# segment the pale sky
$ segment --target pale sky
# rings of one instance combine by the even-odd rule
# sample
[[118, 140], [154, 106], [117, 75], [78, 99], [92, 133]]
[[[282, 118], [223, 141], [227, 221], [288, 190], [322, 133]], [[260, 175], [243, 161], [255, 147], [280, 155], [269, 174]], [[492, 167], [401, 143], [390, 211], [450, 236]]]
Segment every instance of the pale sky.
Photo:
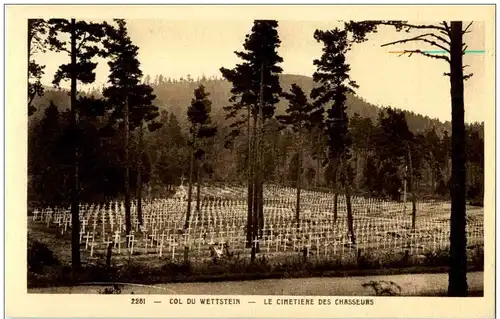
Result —
[[[360, 85], [356, 94], [372, 104], [395, 107], [447, 121], [451, 120], [451, 113], [449, 77], [442, 76], [444, 72], [449, 72], [449, 67], [445, 61], [414, 55], [410, 57], [389, 53], [390, 50], [414, 49], [418, 47], [408, 44], [402, 44], [391, 47], [380, 47], [381, 44], [401, 39], [415, 33], [398, 33], [389, 27], [382, 27], [377, 34], [371, 36], [368, 42], [355, 45], [348, 56], [348, 62], [351, 66], [351, 77]], [[221, 77], [219, 70], [220, 66], [231, 67], [240, 62], [233, 52], [243, 50], [242, 45], [246, 34], [251, 31], [253, 20], [127, 20], [130, 37], [135, 45], [139, 46], [139, 58], [143, 73], [150, 75], [153, 79], [160, 74], [166, 77], [176, 78], [185, 77], [189, 74], [193, 78], [204, 75]], [[313, 34], [316, 29], [326, 30], [342, 24], [338, 22], [304, 21], [279, 21], [279, 35], [282, 42], [279, 53], [284, 59], [282, 66], [284, 73], [310, 76], [314, 73], [313, 59], [320, 58], [322, 45], [314, 40]], [[490, 106], [486, 105], [484, 58], [483, 54], [464, 55], [464, 64], [471, 65], [466, 71], [474, 73], [473, 77], [465, 83], [465, 116], [467, 121], [484, 121], [485, 110]], [[46, 73], [43, 79], [44, 84], [50, 85], [58, 65], [68, 61], [65, 54], [47, 53], [37, 55], [36, 59], [42, 64], [46, 64]], [[469, 46], [469, 50], [484, 50], [484, 23], [475, 22], [464, 40]], [[106, 83], [109, 69], [104, 61], [100, 61], [97, 70], [97, 81], [91, 86], [101, 86]], [[419, 45], [420, 49], [433, 49]]]

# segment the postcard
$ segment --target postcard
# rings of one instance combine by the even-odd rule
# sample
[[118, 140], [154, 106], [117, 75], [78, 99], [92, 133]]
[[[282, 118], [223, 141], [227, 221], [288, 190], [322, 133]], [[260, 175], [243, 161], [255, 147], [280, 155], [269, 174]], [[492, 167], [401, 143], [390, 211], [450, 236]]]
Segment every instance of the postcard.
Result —
[[491, 5], [465, 6], [440, 5], [6, 5], [6, 315], [26, 317], [125, 317], [414, 318], [485, 318], [494, 317], [495, 247], [495, 50], [495, 7]]

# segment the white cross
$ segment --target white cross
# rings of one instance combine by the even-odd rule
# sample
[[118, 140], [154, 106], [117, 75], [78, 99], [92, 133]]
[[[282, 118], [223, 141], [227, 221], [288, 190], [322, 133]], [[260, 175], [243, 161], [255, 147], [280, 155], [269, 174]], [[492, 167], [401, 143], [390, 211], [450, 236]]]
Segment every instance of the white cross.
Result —
[[91, 237], [88, 231], [86, 236], [82, 236], [86, 239], [86, 244], [85, 249], [88, 249], [88, 241], [90, 238], [94, 238], [93, 237], [92, 235]]
[[127, 248], [130, 248], [130, 253], [133, 254], [134, 243], [138, 241], [134, 239], [135, 236], [132, 231], [129, 235], [126, 235], [128, 243]]
[[121, 251], [121, 240], [120, 231], [116, 230], [118, 231], [115, 231], [114, 236], [114, 247], [115, 249], [117, 245], [118, 247], [118, 253], [122, 252]]
[[172, 248], [172, 260], [176, 259], [175, 258], [175, 247], [179, 245], [178, 244], [175, 239], [176, 238], [171, 238], [170, 245]]
[[95, 238], [92, 238], [92, 241], [89, 245], [91, 249], [90, 253], [90, 257], [93, 257], [94, 247], [97, 243], [95, 243], [93, 239]]
[[257, 238], [255, 238], [252, 242], [255, 249], [258, 243], [259, 243], [259, 239]]
[[163, 256], [162, 255], [162, 251], [164, 246], [164, 239], [165, 235], [163, 232], [161, 236], [160, 236], [161, 238], [159, 248], [159, 257]]

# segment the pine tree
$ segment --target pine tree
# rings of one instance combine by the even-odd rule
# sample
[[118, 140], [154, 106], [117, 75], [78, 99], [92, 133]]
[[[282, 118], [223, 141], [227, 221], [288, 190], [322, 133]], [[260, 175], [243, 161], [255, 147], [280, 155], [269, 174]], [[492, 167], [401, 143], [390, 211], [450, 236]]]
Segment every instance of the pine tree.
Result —
[[138, 222], [142, 226], [141, 195], [142, 184], [141, 179], [142, 140], [143, 122], [149, 123], [150, 130], [158, 129], [159, 124], [154, 121], [159, 114], [158, 108], [152, 104], [155, 97], [153, 90], [149, 85], [141, 83], [142, 73], [140, 69], [140, 63], [137, 58], [139, 48], [133, 44], [128, 34], [125, 21], [121, 19], [115, 19], [116, 26], [105, 25], [110, 38], [103, 42], [107, 53], [112, 59], [108, 63], [110, 71], [108, 82], [110, 85], [103, 90], [103, 95], [107, 99], [111, 125], [116, 124], [122, 118], [124, 122], [122, 126], [124, 139], [124, 163], [125, 179], [124, 183], [125, 209], [126, 235], [130, 234], [131, 228], [130, 197], [130, 171], [131, 167], [129, 155], [130, 151], [130, 131], [138, 129], [137, 182], [138, 212]]
[[66, 185], [64, 183], [64, 174], [68, 173], [64, 168], [64, 162], [68, 155], [66, 149], [58, 147], [62, 139], [63, 135], [64, 120], [57, 107], [54, 103], [50, 103], [48, 107], [44, 110], [44, 117], [34, 126], [33, 133], [29, 140], [29, 150], [28, 154], [29, 166], [29, 173], [33, 182], [32, 186], [37, 200], [47, 206], [53, 206], [63, 204], [68, 204], [67, 198]]
[[[360, 180], [359, 182], [358, 174], [364, 175], [362, 171], [359, 164], [366, 165], [368, 154], [376, 150], [372, 143], [372, 137], [374, 132], [374, 128], [372, 120], [368, 117], [362, 117], [356, 112], [352, 117], [349, 122], [349, 131], [353, 141], [352, 145], [353, 153], [354, 153], [355, 175], [354, 183], [355, 187], [359, 188]], [[369, 165], [373, 165], [373, 163]]]
[[42, 96], [44, 93], [44, 88], [41, 82], [41, 79], [44, 73], [45, 66], [37, 63], [34, 59], [34, 55], [37, 53], [44, 53], [46, 50], [47, 39], [42, 38], [47, 34], [47, 22], [42, 19], [28, 19], [28, 116], [33, 115], [36, 110], [33, 104], [33, 101], [36, 96]]
[[318, 113], [322, 114], [324, 109], [328, 106], [324, 127], [328, 142], [328, 160], [335, 168], [334, 183], [335, 187], [334, 204], [334, 216], [336, 216], [336, 209], [337, 195], [339, 191], [339, 183], [343, 186], [346, 197], [347, 211], [347, 222], [352, 242], [355, 243], [352, 213], [350, 205], [350, 186], [347, 178], [350, 177], [348, 166], [349, 166], [351, 140], [348, 128], [348, 119], [346, 111], [346, 93], [353, 93], [357, 85], [349, 76], [350, 67], [346, 62], [346, 54], [350, 48], [346, 32], [337, 28], [329, 31], [316, 30], [314, 37], [318, 42], [322, 42], [324, 46], [321, 58], [313, 61], [318, 70], [313, 74], [313, 80], [319, 85], [310, 92]]
[[263, 204], [263, 192], [261, 172], [262, 155], [260, 145], [262, 145], [261, 137], [265, 119], [273, 117], [275, 106], [279, 101], [279, 97], [282, 91], [278, 75], [282, 72], [282, 68], [276, 65], [284, 61], [277, 52], [281, 42], [277, 33], [278, 22], [274, 20], [255, 20], [251, 33], [246, 36], [243, 46], [246, 51], [234, 52], [243, 62], [232, 69], [220, 68], [222, 76], [232, 84], [230, 101], [232, 105], [224, 108], [226, 112], [226, 118], [231, 118], [235, 120], [231, 126], [232, 130], [229, 136], [238, 136], [246, 121], [247, 127], [248, 149], [248, 165], [247, 169], [248, 189], [247, 240], [247, 247], [252, 247], [252, 261], [255, 257], [255, 248], [252, 242], [264, 225]]
[[[59, 52], [66, 52], [70, 58], [70, 63], [60, 65], [54, 77], [53, 84], [58, 86], [62, 80], [70, 80], [71, 84], [70, 94], [71, 96], [71, 130], [73, 153], [73, 168], [71, 194], [72, 238], [72, 263], [73, 269], [79, 268], [81, 263], [80, 258], [79, 231], [80, 233], [79, 210], [79, 197], [80, 193], [79, 180], [79, 145], [82, 138], [79, 133], [79, 116], [81, 109], [77, 100], [77, 81], [88, 84], [95, 81], [95, 75], [94, 71], [97, 65], [92, 59], [98, 56], [105, 57], [103, 50], [99, 48], [97, 44], [101, 42], [105, 35], [104, 25], [102, 24], [83, 21], [59, 19], [52, 19], [48, 21], [49, 29], [49, 36], [48, 40], [52, 50]], [[61, 38], [66, 39], [70, 40], [61, 40]]]
[[300, 215], [300, 202], [301, 180], [303, 161], [303, 138], [306, 133], [306, 130], [311, 130], [315, 126], [314, 119], [319, 119], [319, 116], [313, 116], [314, 107], [308, 100], [307, 96], [300, 87], [295, 82], [291, 87], [291, 93], [285, 92], [282, 95], [289, 101], [289, 105], [286, 111], [286, 115], [281, 116], [277, 116], [277, 118], [282, 124], [291, 126], [296, 135], [297, 141], [296, 145], [297, 149], [296, 181], [297, 194], [296, 197], [296, 219], [297, 227], [299, 227]]
[[466, 230], [466, 162], [465, 139], [464, 106], [464, 81], [470, 78], [473, 74], [464, 74], [464, 67], [462, 58], [467, 46], [463, 41], [464, 34], [470, 33], [471, 21], [464, 29], [462, 21], [444, 21], [434, 24], [412, 24], [405, 21], [368, 21], [354, 22], [345, 23], [346, 30], [352, 33], [355, 42], [365, 42], [367, 34], [377, 32], [377, 27], [385, 25], [394, 27], [398, 32], [403, 31], [408, 32], [425, 30], [426, 33], [387, 43], [381, 46], [389, 46], [415, 42], [431, 46], [446, 53], [442, 55], [433, 54], [420, 49], [404, 50], [402, 55], [419, 55], [447, 62], [451, 71], [444, 74], [450, 77], [450, 84], [452, 119], [452, 135], [451, 139], [452, 149], [451, 205], [450, 224], [450, 262], [448, 296], [467, 296], [467, 262], [466, 249], [467, 245]]
[[195, 159], [197, 163], [197, 185], [198, 189], [197, 194], [197, 213], [200, 214], [200, 209], [199, 205], [200, 201], [200, 174], [201, 166], [200, 164], [203, 157], [204, 151], [202, 147], [202, 140], [208, 138], [215, 136], [217, 130], [216, 126], [212, 124], [210, 117], [211, 107], [211, 102], [208, 98], [210, 94], [205, 91], [205, 86], [201, 85], [196, 89], [194, 91], [194, 97], [187, 111], [187, 115], [190, 122], [191, 123], [190, 130], [191, 137], [189, 143], [191, 149], [190, 156], [189, 174], [188, 197], [188, 203], [185, 223], [184, 228], [188, 228], [191, 215], [192, 189], [193, 169]]

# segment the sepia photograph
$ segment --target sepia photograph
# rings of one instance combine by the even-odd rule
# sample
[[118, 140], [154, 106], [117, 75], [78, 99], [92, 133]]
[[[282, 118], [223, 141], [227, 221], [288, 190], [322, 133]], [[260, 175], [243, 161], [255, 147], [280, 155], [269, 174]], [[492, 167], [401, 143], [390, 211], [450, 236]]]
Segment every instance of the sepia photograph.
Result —
[[[25, 278], [23, 290], [30, 296], [90, 295], [101, 299], [108, 295], [128, 296], [125, 304], [150, 306], [154, 303], [177, 308], [191, 305], [278, 307], [274, 316], [287, 307], [348, 307], [368, 308], [388, 296], [410, 301], [417, 297], [463, 298], [482, 301], [488, 311], [494, 311], [490, 287], [494, 279], [494, 116], [494, 6], [477, 6], [478, 16], [401, 15], [370, 19], [367, 8], [352, 5], [350, 14], [310, 18], [295, 6], [295, 18], [270, 14], [264, 5], [251, 8], [262, 15], [228, 15], [239, 11], [207, 6], [220, 17], [118, 14], [95, 6], [83, 16], [71, 16], [76, 10], [67, 5], [65, 14], [57, 14], [58, 5], [38, 16], [35, 10], [15, 22], [24, 28], [5, 32], [27, 37], [16, 57], [27, 69], [10, 70], [26, 84], [18, 90], [26, 102], [12, 106], [24, 122], [26, 139], [11, 143], [11, 148], [24, 143], [23, 203], [14, 214], [26, 236], [16, 254], [25, 254], [25, 268], [15, 268], [16, 274]], [[321, 7], [306, 6], [305, 12], [321, 12]], [[455, 12], [468, 11], [466, 7], [454, 6]], [[359, 20], [354, 10], [365, 11]], [[403, 13], [414, 9], [398, 6]], [[333, 12], [341, 7], [325, 6]]]

